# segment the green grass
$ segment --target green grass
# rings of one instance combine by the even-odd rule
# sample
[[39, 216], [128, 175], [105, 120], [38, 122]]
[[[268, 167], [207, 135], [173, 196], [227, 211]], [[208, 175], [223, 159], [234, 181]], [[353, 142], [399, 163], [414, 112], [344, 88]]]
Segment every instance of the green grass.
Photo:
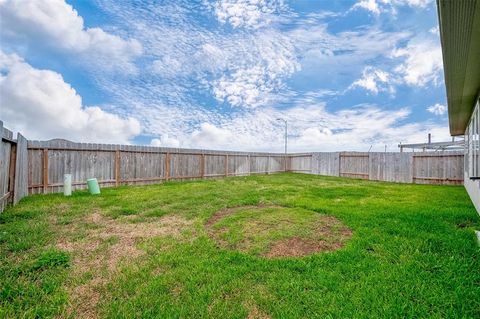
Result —
[[[170, 182], [159, 185], [103, 189], [101, 196], [91, 196], [84, 192], [76, 192], [69, 199], [57, 194], [31, 196], [0, 214], [0, 318], [73, 317], [82, 313], [73, 297], [87, 289], [87, 296], [95, 297], [93, 316], [112, 318], [241, 318], [247, 317], [278, 318], [480, 318], [480, 251], [473, 231], [480, 228], [480, 220], [463, 187], [395, 184], [287, 173], [276, 175], [189, 182]], [[342, 249], [298, 258], [265, 258], [257, 255], [274, 240], [294, 235], [309, 236], [308, 226], [315, 214], [334, 216], [354, 232]], [[267, 209], [261, 217], [245, 210], [219, 220], [213, 227], [226, 228], [223, 239], [234, 247], [246, 238], [254, 243], [245, 253], [219, 245], [209, 237], [204, 226], [215, 212], [230, 207], [257, 204], [288, 207], [277, 211]], [[140, 231], [144, 226], [150, 235], [133, 240], [124, 233]], [[112, 251], [118, 251], [122, 257], [111, 269]], [[260, 224], [272, 226], [269, 233], [255, 228]], [[122, 244], [134, 250], [121, 255]], [[275, 219], [296, 221], [292, 227]], [[92, 282], [96, 283], [94, 291], [88, 290]]]
[[[210, 237], [217, 241], [220, 247], [236, 250], [258, 256], [269, 255], [268, 253], [275, 244], [291, 239], [307, 244], [323, 243], [323, 248], [318, 250], [328, 251], [337, 249], [326, 246], [332, 243], [339, 243], [339, 249], [348, 237], [343, 238], [341, 231], [347, 228], [338, 220], [330, 218], [325, 218], [325, 214], [320, 214], [316, 212], [302, 208], [294, 207], [269, 206], [265, 207], [242, 206], [237, 209], [232, 209], [224, 216], [210, 226]], [[310, 250], [304, 249], [304, 253], [298, 254], [301, 256], [310, 254]], [[290, 252], [285, 256], [293, 256]]]

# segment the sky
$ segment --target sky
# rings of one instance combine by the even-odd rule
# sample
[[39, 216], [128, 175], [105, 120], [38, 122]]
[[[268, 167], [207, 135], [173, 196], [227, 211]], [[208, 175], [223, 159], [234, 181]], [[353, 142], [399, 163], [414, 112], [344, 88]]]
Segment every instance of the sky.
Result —
[[80, 142], [136, 144], [171, 147], [282, 152], [284, 145], [284, 122], [278, 119], [287, 120], [289, 151], [358, 151], [378, 150], [398, 151], [398, 143], [426, 142], [428, 132], [434, 141], [449, 140], [447, 109], [436, 5], [434, 0], [297, 0], [189, 0], [156, 1], [80, 0], [0, 0], [0, 118], [9, 129], [20, 132], [29, 139], [62, 138]]

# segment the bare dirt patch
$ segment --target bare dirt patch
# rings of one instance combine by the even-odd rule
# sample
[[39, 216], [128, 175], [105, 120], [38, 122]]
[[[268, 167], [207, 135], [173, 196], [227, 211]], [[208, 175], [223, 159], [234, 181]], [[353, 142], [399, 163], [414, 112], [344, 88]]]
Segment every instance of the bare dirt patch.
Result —
[[255, 305], [254, 304], [251, 308], [250, 306], [250, 310], [247, 316], [247, 319], [270, 319], [271, 317], [267, 314], [263, 312]]
[[[137, 247], [138, 242], [150, 238], [160, 236], [170, 236], [178, 239], [183, 231], [193, 223], [178, 215], [167, 215], [150, 222], [129, 223], [128, 217], [115, 219], [109, 218], [98, 212], [94, 212], [62, 229], [63, 235], [56, 244], [58, 248], [71, 252], [73, 256], [73, 263], [72, 286], [69, 290], [72, 301], [68, 310], [68, 316], [73, 316], [79, 318], [98, 318], [97, 306], [102, 296], [105, 285], [117, 272], [121, 261], [126, 262], [132, 261], [146, 253]], [[80, 238], [74, 236], [79, 233], [85, 235]], [[87, 279], [77, 281], [83, 277]]]
[[[300, 257], [322, 252], [334, 251], [342, 248], [347, 240], [352, 237], [352, 231], [341, 222], [338, 218], [314, 212], [311, 212], [314, 218], [307, 224], [301, 224], [304, 229], [297, 235], [293, 235], [280, 239], [274, 239], [268, 242], [268, 248], [258, 255], [269, 258], [284, 257]], [[263, 236], [261, 240], [268, 240], [268, 233], [270, 230], [277, 231], [282, 229], [275, 226], [279, 225], [283, 225], [286, 232], [291, 231], [292, 228], [297, 227], [295, 218], [289, 218], [284, 214], [277, 219], [274, 224], [260, 220], [253, 220], [248, 222], [248, 227], [244, 227], [243, 232], [243, 237], [240, 241], [233, 244], [228, 242], [225, 238], [229, 231], [228, 227], [217, 228], [214, 226], [228, 216], [232, 215], [245, 210], [257, 210], [260, 215], [263, 209], [292, 209], [287, 207], [268, 205], [260, 205], [258, 206], [242, 206], [224, 209], [212, 215], [207, 221], [205, 225], [208, 234], [220, 247], [230, 249], [238, 250], [242, 252], [249, 252], [251, 247], [255, 242], [254, 235]], [[235, 225], [235, 227], [242, 227], [242, 225]]]

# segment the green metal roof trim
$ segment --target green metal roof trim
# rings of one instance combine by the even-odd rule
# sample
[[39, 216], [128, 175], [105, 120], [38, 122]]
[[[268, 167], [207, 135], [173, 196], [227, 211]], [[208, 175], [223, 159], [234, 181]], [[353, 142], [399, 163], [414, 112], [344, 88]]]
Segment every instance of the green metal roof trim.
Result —
[[447, 95], [450, 132], [453, 135], [460, 135], [464, 134], [473, 110], [476, 97], [480, 90], [480, 0], [437, 0], [437, 4], [439, 20]]

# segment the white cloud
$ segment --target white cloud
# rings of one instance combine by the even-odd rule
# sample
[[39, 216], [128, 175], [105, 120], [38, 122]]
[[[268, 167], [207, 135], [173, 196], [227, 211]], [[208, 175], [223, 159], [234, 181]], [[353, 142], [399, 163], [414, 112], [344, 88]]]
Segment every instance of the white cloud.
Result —
[[394, 69], [403, 79], [408, 85], [424, 86], [427, 84], [432, 83], [438, 85], [442, 75], [443, 65], [442, 54], [440, 44], [433, 40], [424, 38], [422, 39], [414, 39], [410, 41], [406, 47], [394, 50], [392, 53], [392, 57], [399, 58], [403, 58], [404, 62]]
[[365, 89], [375, 94], [377, 94], [382, 91], [387, 91], [394, 94], [394, 89], [391, 84], [393, 81], [389, 73], [369, 66], [364, 69], [362, 73], [362, 77], [351, 84], [349, 88], [351, 89], [356, 87], [360, 87]]
[[[302, 77], [305, 73], [317, 71], [320, 77], [333, 73], [347, 76], [351, 73], [362, 72], [355, 67], [363, 65], [368, 61], [390, 54], [400, 40], [404, 39], [409, 35], [405, 32], [385, 32], [375, 27], [332, 34], [324, 22], [313, 23], [292, 17], [292, 27], [282, 31], [272, 26], [251, 30], [235, 30], [225, 33], [197, 23], [184, 13], [190, 9], [184, 2], [150, 5], [138, 12], [136, 7], [125, 8], [117, 2], [102, 2], [102, 8], [113, 14], [118, 21], [123, 21], [133, 36], [142, 42], [147, 56], [152, 58], [152, 67], [139, 76], [143, 78], [137, 82], [145, 88], [132, 88], [132, 81], [123, 87], [110, 79], [96, 80], [115, 96], [122, 95], [119, 100], [125, 100], [123, 91], [131, 95], [133, 90], [138, 91], [136, 99], [150, 97], [161, 104], [167, 104], [173, 107], [196, 107], [198, 102], [191, 99], [190, 92], [205, 94], [238, 109], [262, 107], [278, 104], [279, 100], [286, 99], [291, 92], [288, 83], [290, 78], [296, 75]], [[329, 90], [334, 89], [325, 82]]]
[[428, 6], [433, 0], [358, 0], [352, 7], [353, 10], [359, 8], [364, 9], [373, 13], [377, 15], [383, 12], [388, 12], [396, 13], [396, 7], [405, 6], [420, 8], [424, 8]]
[[[297, 60], [296, 49], [292, 42], [288, 37], [277, 32], [270, 31], [257, 34], [251, 37], [243, 38], [234, 45], [224, 43], [222, 47], [228, 49], [223, 53], [229, 63], [223, 63], [221, 59], [217, 65], [222, 72], [220, 78], [212, 82], [211, 88], [215, 98], [220, 101], [227, 101], [231, 106], [251, 108], [266, 104], [270, 98], [270, 94], [283, 88], [286, 79], [301, 68]], [[242, 58], [239, 59], [239, 52], [242, 52]]]
[[375, 14], [379, 14], [380, 12], [379, 6], [376, 0], [361, 0], [354, 4], [353, 8], [362, 8], [367, 10]]
[[401, 3], [405, 3], [409, 6], [414, 7], [419, 7], [423, 8], [430, 4], [433, 0], [398, 0], [393, 2]]
[[96, 106], [84, 107], [81, 98], [73, 88], [63, 80], [61, 75], [53, 71], [35, 69], [16, 55], [8, 55], [0, 51], [0, 101], [1, 107], [0, 118], [5, 121], [5, 125], [10, 128], [21, 132], [30, 139], [66, 138], [77, 141], [127, 143], [131, 138], [140, 133], [140, 126], [137, 120], [130, 118], [123, 119], [114, 114], [108, 113]]
[[293, 64], [287, 66], [287, 63], [282, 63], [271, 69], [267, 66], [258, 65], [247, 69], [239, 69], [229, 76], [224, 76], [213, 83], [213, 93], [216, 99], [220, 101], [226, 101], [232, 106], [255, 107], [264, 104], [269, 93], [281, 87], [282, 83], [277, 77], [292, 73], [295, 67]]
[[432, 105], [427, 108], [427, 111], [433, 114], [438, 115], [442, 115], [446, 113], [447, 109], [448, 108], [444, 105], [437, 103], [433, 105]]
[[430, 33], [434, 35], [438, 36], [440, 35], [440, 31], [439, 26], [434, 26], [436, 27], [433, 27], [430, 29], [429, 30]]
[[279, 12], [286, 9], [286, 6], [282, 0], [218, 0], [211, 6], [217, 19], [222, 23], [228, 23], [235, 27], [258, 28], [262, 26], [267, 25], [273, 21], [277, 20]]
[[135, 71], [133, 59], [142, 53], [142, 47], [137, 40], [125, 40], [118, 36], [106, 32], [100, 28], [85, 28], [83, 19], [74, 8], [63, 0], [5, 0], [0, 2], [0, 31], [4, 36], [19, 39], [33, 44], [32, 48], [45, 45], [57, 50], [81, 55], [80, 57], [96, 67], [100, 66], [112, 70]]
[[[141, 76], [149, 77], [141, 85], [152, 85], [151, 90], [155, 90], [156, 98], [169, 100], [174, 91], [177, 99], [186, 87], [199, 89], [210, 94], [219, 101], [223, 101], [236, 107], [252, 108], [267, 103], [273, 94], [284, 88], [285, 80], [301, 67], [297, 59], [297, 49], [290, 35], [272, 28], [261, 28], [247, 31], [241, 30], [225, 33], [197, 23], [185, 15], [184, 2], [149, 5], [140, 13], [136, 12], [137, 8], [125, 8], [117, 2], [102, 2], [102, 8], [114, 14], [116, 19], [125, 23], [133, 37], [140, 40], [145, 50], [145, 56], [152, 60], [150, 65]], [[163, 85], [158, 84], [164, 81], [168, 79], [170, 90], [163, 90]], [[100, 81], [108, 87], [117, 85], [111, 81]], [[184, 103], [181, 101], [170, 99], [176, 105]]]
[[[287, 28], [277, 28], [273, 23], [268, 26], [257, 20], [262, 27], [248, 26], [243, 23], [232, 29], [206, 26], [192, 18], [191, 8], [202, 9], [188, 1], [147, 4], [141, 8], [114, 1], [102, 1], [100, 5], [128, 28], [133, 37], [141, 40], [152, 67], [127, 83], [106, 78], [99, 81], [102, 87], [122, 106], [115, 109], [124, 115], [133, 114], [141, 121], [146, 133], [157, 137], [152, 144], [167, 146], [167, 141], [173, 137], [176, 146], [259, 151], [265, 150], [283, 151], [283, 124], [275, 120], [278, 116], [289, 120], [289, 143], [291, 151], [321, 150], [368, 150], [371, 145], [382, 151], [386, 143], [390, 150], [396, 150], [399, 142], [418, 142], [430, 131], [439, 136], [448, 136], [447, 124], [427, 122], [404, 124], [411, 120], [409, 108], [393, 110], [369, 105], [354, 107], [350, 104], [326, 106], [320, 102], [323, 94], [328, 95], [340, 92], [338, 74], [344, 74], [345, 83], [352, 83], [351, 75], [362, 73], [364, 66], [376, 61], [383, 68], [371, 67], [364, 77], [372, 77], [374, 85], [363, 84], [374, 91], [392, 91], [391, 83], [404, 82], [403, 75], [382, 66], [392, 64], [391, 53], [401, 41], [412, 37], [407, 31], [387, 32], [375, 26], [358, 28], [352, 31], [332, 33], [326, 24], [315, 19], [306, 23], [303, 17], [293, 18]], [[296, 75], [303, 79], [317, 79], [324, 87], [313, 86], [318, 94], [299, 93], [288, 87], [288, 79]], [[392, 63], [408, 63], [408, 55], [400, 55]], [[211, 97], [235, 107], [231, 109], [212, 101]]]
[[[352, 83], [352, 79], [364, 70], [366, 65], [371, 64], [374, 60], [376, 65], [382, 65], [383, 68], [391, 63], [391, 52], [395, 49], [399, 42], [408, 38], [411, 36], [406, 32], [387, 32], [380, 30], [376, 27], [367, 28], [359, 30], [342, 32], [335, 34], [330, 33], [326, 25], [318, 25], [309, 27], [296, 29], [291, 32], [290, 37], [296, 41], [296, 45], [301, 55], [300, 62], [302, 66], [302, 72], [315, 77], [325, 85], [325, 88], [333, 88], [334, 84], [329, 81], [334, 78], [338, 81], [343, 81]], [[395, 78], [389, 69], [381, 71], [390, 74], [389, 81]], [[390, 89], [386, 82], [385, 84], [386, 88]]]
[[[162, 32], [163, 38], [172, 39], [171, 47], [164, 46], [171, 41], [168, 39], [152, 49], [161, 56], [153, 64], [153, 69], [156, 75], [169, 78], [175, 82], [185, 82], [183, 77], [196, 76], [198, 83], [203, 83], [204, 88], [210, 90], [214, 98], [221, 102], [226, 102], [235, 107], [253, 108], [267, 103], [272, 93], [282, 89], [287, 78], [300, 69], [300, 65], [297, 60], [297, 50], [289, 37], [272, 30], [265, 30], [254, 35], [242, 34], [231, 37], [220, 37], [208, 34], [193, 36], [187, 32], [167, 29], [169, 30]], [[198, 37], [202, 40], [197, 44], [199, 50], [191, 45], [191, 38]]]
[[[392, 110], [383, 110], [376, 106], [370, 105], [364, 105], [342, 109], [338, 111], [328, 111], [325, 105], [302, 97], [293, 99], [291, 108], [280, 110], [271, 107], [250, 109], [240, 113], [221, 117], [214, 112], [201, 110], [178, 112], [165, 124], [166, 118], [150, 119], [148, 127], [160, 135], [176, 136], [180, 147], [193, 148], [283, 152], [284, 124], [276, 120], [280, 117], [288, 120], [289, 151], [332, 151], [351, 150], [366, 151], [373, 145], [372, 151], [383, 151], [386, 144], [389, 151], [397, 151], [399, 143], [412, 143], [423, 141], [429, 132], [433, 134], [436, 140], [449, 139], [448, 126], [446, 122], [438, 124], [429, 121], [416, 123], [407, 123], [412, 112], [407, 108]], [[192, 125], [191, 117], [198, 117], [204, 119], [199, 125]], [[164, 142], [156, 145], [167, 146]], [[189, 131], [192, 126], [196, 128]]]
[[160, 137], [161, 138], [155, 138], [151, 140], [150, 144], [151, 146], [162, 147], [171, 147], [176, 148], [181, 147], [181, 144], [179, 140], [175, 138], [171, 137], [167, 134], [165, 134]]
[[[272, 31], [256, 32], [254, 40], [235, 40], [238, 45], [234, 51], [229, 51], [230, 45], [226, 46], [227, 50], [222, 52], [228, 55], [227, 64], [223, 58], [217, 59], [227, 68], [219, 80], [213, 81], [212, 90], [216, 99], [222, 101], [226, 101], [234, 106], [251, 107], [265, 106], [280, 99], [282, 94], [286, 94], [285, 85], [287, 79], [300, 71], [305, 70], [309, 72], [310, 67], [318, 68], [319, 73], [325, 74], [334, 70], [336, 73], [351, 72], [352, 66], [363, 64], [368, 60], [390, 55], [398, 41], [407, 37], [407, 34], [402, 32], [390, 33], [373, 28], [360, 31], [344, 32], [333, 35], [329, 33], [325, 25], [297, 27], [285, 34]], [[392, 77], [385, 71], [370, 68], [364, 72], [371, 72], [377, 86], [374, 90], [384, 90], [393, 93], [394, 89], [391, 83]], [[242, 58], [238, 58], [240, 51]]]
[[[290, 138], [290, 145], [293, 150], [302, 151], [308, 150], [317, 151], [350, 150], [367, 151], [372, 145], [372, 151], [382, 151], [387, 144], [389, 151], [398, 151], [398, 143], [413, 143], [423, 140], [429, 131], [439, 139], [449, 138], [447, 125], [440, 125], [428, 122], [418, 123], [403, 123], [412, 112], [408, 109], [402, 109], [389, 111], [380, 109], [374, 106], [363, 106], [330, 113], [324, 109], [320, 112], [314, 111], [311, 107], [294, 109], [288, 112], [292, 115], [291, 124], [294, 129]], [[292, 114], [303, 114], [302, 118], [311, 118], [308, 122], [302, 123]], [[299, 126], [299, 132], [295, 134], [295, 126]]]
[[194, 147], [207, 148], [223, 148], [227, 147], [231, 142], [232, 132], [227, 129], [220, 128], [212, 124], [208, 123], [202, 123], [199, 130], [195, 130], [191, 135], [191, 140], [190, 145], [193, 145]]
[[298, 147], [298, 145], [302, 145], [310, 147], [313, 145], [318, 145], [328, 143], [331, 138], [333, 134], [331, 130], [327, 128], [323, 128], [311, 127], [312, 128], [307, 128], [300, 132], [300, 135], [294, 139], [293, 143]]

